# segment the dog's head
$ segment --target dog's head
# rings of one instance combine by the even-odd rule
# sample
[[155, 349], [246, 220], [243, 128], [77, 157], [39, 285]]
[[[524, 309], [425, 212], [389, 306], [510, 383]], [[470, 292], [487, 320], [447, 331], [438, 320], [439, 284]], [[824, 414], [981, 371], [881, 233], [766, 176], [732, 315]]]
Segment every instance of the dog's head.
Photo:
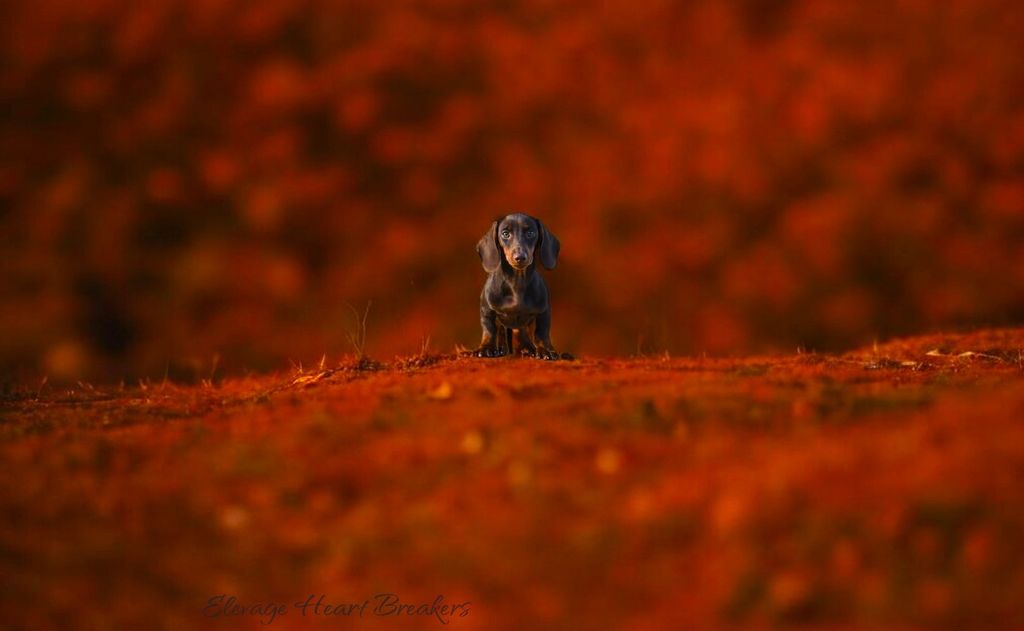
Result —
[[489, 274], [497, 271], [501, 266], [503, 261], [516, 270], [526, 270], [533, 264], [536, 257], [545, 268], [550, 270], [555, 268], [560, 247], [559, 241], [538, 219], [522, 213], [513, 213], [505, 216], [493, 222], [488, 231], [477, 244], [477, 250], [484, 268]]

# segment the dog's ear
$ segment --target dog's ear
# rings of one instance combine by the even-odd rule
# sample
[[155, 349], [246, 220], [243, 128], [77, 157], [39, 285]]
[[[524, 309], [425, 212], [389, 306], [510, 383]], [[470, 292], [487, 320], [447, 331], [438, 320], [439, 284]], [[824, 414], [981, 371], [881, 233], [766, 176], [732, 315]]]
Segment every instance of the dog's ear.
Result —
[[476, 250], [481, 260], [484, 270], [491, 274], [500, 268], [501, 262], [501, 255], [498, 248], [496, 240], [496, 233], [498, 222], [496, 219], [491, 225], [489, 229], [477, 243]]
[[551, 270], [556, 267], [558, 255], [560, 250], [560, 244], [557, 238], [545, 227], [543, 223], [535, 219], [537, 223], [539, 230], [540, 239], [537, 246], [537, 253], [541, 263], [546, 269]]

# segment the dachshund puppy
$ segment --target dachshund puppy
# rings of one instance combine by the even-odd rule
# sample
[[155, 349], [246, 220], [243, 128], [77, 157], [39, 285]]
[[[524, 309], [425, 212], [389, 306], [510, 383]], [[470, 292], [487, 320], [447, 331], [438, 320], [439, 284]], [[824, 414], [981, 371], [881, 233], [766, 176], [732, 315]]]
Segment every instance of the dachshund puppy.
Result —
[[484, 269], [489, 275], [480, 297], [480, 315], [483, 332], [480, 347], [474, 352], [477, 357], [498, 357], [512, 352], [513, 330], [518, 333], [520, 352], [549, 360], [559, 359], [550, 340], [551, 312], [547, 287], [536, 267], [537, 261], [547, 269], [555, 269], [560, 247], [559, 241], [538, 219], [517, 212], [495, 220], [476, 246]]

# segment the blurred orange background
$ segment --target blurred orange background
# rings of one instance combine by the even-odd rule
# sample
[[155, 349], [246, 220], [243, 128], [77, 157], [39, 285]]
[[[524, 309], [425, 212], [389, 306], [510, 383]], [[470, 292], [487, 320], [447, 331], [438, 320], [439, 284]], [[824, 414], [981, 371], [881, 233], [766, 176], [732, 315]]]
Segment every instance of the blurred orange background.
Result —
[[536, 1], [485, 3], [474, 1], [11, 0], [0, 7], [0, 156], [0, 368], [10, 375], [111, 381], [168, 375], [185, 380], [247, 370], [265, 370], [352, 352], [346, 334], [369, 301], [367, 353], [382, 359], [418, 352], [426, 339], [441, 351], [479, 341], [477, 298], [484, 276], [473, 246], [495, 216], [519, 210], [540, 217], [563, 243], [559, 269], [546, 275], [554, 298], [554, 344], [578, 354], [726, 353], [836, 349], [902, 333], [1024, 321], [1024, 4], [1008, 0], [880, 0]]

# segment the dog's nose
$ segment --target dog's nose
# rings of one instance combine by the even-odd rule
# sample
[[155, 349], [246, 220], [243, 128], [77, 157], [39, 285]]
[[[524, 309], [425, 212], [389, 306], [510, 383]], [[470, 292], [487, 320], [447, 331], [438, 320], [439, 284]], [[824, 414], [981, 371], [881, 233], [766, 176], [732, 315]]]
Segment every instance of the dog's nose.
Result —
[[526, 263], [527, 258], [526, 253], [522, 251], [514, 251], [513, 254], [513, 261], [518, 264]]

